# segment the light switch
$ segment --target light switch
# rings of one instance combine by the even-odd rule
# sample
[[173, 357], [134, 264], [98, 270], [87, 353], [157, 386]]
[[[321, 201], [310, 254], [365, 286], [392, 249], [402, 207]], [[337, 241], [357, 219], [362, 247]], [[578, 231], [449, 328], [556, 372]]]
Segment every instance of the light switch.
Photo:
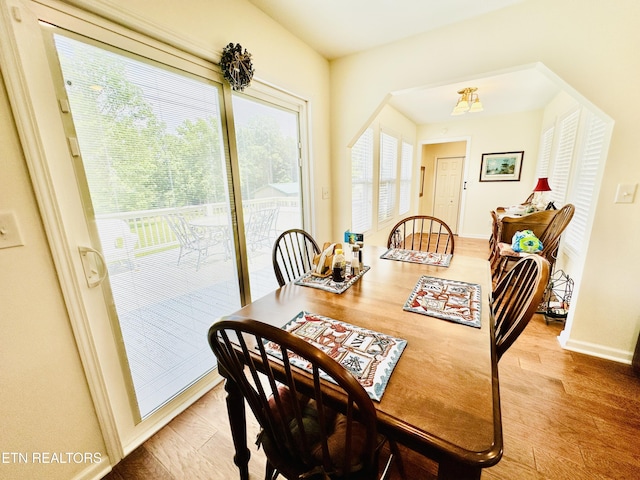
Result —
[[636, 189], [638, 184], [618, 184], [617, 190], [616, 192], [615, 203], [633, 203]]
[[0, 212], [0, 248], [6, 248], [24, 245], [19, 230], [15, 215], [13, 212]]

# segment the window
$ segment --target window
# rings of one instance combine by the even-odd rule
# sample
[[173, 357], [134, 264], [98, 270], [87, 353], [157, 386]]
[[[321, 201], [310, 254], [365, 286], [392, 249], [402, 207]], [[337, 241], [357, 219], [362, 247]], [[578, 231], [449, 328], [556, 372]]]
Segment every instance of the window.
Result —
[[399, 215], [405, 214], [409, 211], [411, 202], [411, 187], [413, 158], [413, 145], [403, 141], [402, 144], [401, 161], [400, 182], [399, 205]]
[[580, 252], [585, 244], [585, 239], [592, 202], [594, 198], [594, 192], [600, 164], [607, 136], [607, 126], [605, 122], [594, 114], [589, 114], [587, 121], [584, 144], [581, 154], [577, 160], [577, 167], [572, 194], [570, 200], [575, 206], [575, 212], [571, 222], [567, 228], [565, 236], [567, 249]]
[[352, 223], [351, 227], [354, 232], [363, 232], [372, 228], [373, 169], [373, 128], [368, 128], [353, 146], [351, 150], [352, 174]]
[[551, 200], [555, 202], [559, 206], [565, 203], [567, 192], [570, 172], [573, 156], [580, 114], [580, 110], [577, 109], [562, 119], [559, 126], [559, 141], [552, 168], [552, 173], [550, 177], [550, 185], [552, 189], [550, 196]]
[[[377, 230], [386, 228], [384, 224], [410, 211], [413, 173], [414, 145], [407, 141], [401, 141], [399, 135], [390, 133], [383, 128], [375, 125], [366, 130], [351, 148], [352, 172], [351, 176], [352, 184], [351, 229], [356, 232], [364, 232], [371, 229]], [[373, 216], [377, 209], [377, 216]]]
[[381, 223], [393, 217], [396, 206], [397, 161], [398, 157], [398, 139], [391, 135], [381, 131], [380, 138], [380, 163], [379, 188], [378, 222]]

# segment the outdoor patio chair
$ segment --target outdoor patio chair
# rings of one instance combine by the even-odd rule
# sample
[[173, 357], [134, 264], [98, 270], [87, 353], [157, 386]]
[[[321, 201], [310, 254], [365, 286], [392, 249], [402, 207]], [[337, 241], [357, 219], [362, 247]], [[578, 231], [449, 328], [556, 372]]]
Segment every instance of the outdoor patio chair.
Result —
[[166, 221], [179, 242], [180, 248], [177, 264], [179, 265], [182, 257], [191, 252], [197, 252], [198, 255], [196, 265], [196, 270], [199, 270], [201, 259], [207, 256], [211, 247], [223, 241], [222, 236], [218, 238], [207, 229], [197, 228], [189, 223], [182, 213], [172, 213], [165, 215]]
[[249, 219], [245, 231], [247, 246], [253, 251], [257, 250], [258, 248], [271, 245], [272, 238], [272, 234], [275, 230], [275, 226], [277, 219], [278, 207], [255, 210], [249, 214]]
[[[378, 478], [379, 453], [386, 440], [377, 430], [377, 414], [373, 402], [357, 379], [343, 366], [320, 349], [287, 331], [255, 320], [229, 317], [224, 317], [211, 326], [208, 337], [210, 345], [225, 376], [234, 387], [230, 390], [242, 395], [261, 427], [257, 442], [263, 448], [266, 458], [265, 480], [274, 480], [280, 475], [290, 480], [307, 479], [363, 479], [372, 480]], [[383, 474], [387, 472], [392, 461], [399, 458], [397, 444], [389, 441], [390, 453]], [[282, 354], [278, 359], [266, 351], [275, 348]], [[304, 370], [298, 366], [300, 361], [308, 366]], [[402, 465], [398, 460], [399, 471], [403, 474]]]
[[107, 264], [124, 263], [129, 268], [134, 268], [135, 264], [134, 249], [138, 241], [138, 236], [130, 230], [129, 224], [125, 220], [110, 218], [108, 219], [96, 219], [96, 224], [102, 248], [102, 252], [106, 260]]
[[455, 246], [453, 233], [449, 226], [442, 220], [433, 216], [421, 215], [406, 218], [397, 223], [391, 230], [387, 242], [387, 248], [395, 248], [438, 253], [453, 254]]

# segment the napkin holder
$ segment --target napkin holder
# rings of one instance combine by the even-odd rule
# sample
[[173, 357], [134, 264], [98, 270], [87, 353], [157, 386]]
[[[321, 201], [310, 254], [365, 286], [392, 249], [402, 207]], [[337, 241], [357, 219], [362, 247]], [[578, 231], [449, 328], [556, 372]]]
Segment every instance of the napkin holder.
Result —
[[321, 253], [313, 256], [313, 268], [311, 275], [316, 277], [325, 278], [331, 276], [333, 259], [336, 249], [342, 249], [342, 243], [336, 243], [324, 242]]

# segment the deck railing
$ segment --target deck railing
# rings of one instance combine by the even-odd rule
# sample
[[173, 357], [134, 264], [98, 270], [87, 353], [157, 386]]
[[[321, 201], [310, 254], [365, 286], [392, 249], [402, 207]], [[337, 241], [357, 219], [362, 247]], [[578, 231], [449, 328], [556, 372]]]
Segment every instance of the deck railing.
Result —
[[[122, 220], [128, 225], [131, 232], [138, 237], [133, 252], [136, 257], [179, 246], [179, 242], [166, 221], [165, 216], [171, 213], [181, 213], [190, 221], [200, 217], [213, 216], [219, 214], [227, 214], [228, 208], [226, 203], [212, 203], [193, 206], [136, 211], [101, 215], [96, 215], [96, 221], [113, 219]], [[262, 199], [243, 201], [244, 218], [248, 218], [252, 211], [268, 208], [290, 209], [299, 207], [298, 197], [270, 197]]]

